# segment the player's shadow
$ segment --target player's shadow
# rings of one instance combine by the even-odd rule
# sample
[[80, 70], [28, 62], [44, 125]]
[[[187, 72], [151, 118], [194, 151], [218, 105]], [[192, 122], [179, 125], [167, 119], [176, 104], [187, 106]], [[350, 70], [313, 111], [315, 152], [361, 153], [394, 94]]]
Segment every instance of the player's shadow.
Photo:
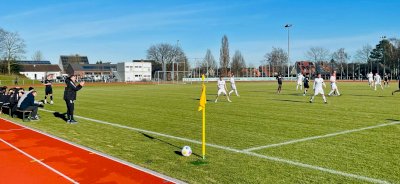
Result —
[[396, 119], [389, 119], [391, 118], [385, 120], [392, 121], [400, 121], [400, 120]]
[[[138, 132], [140, 133], [144, 136], [152, 140], [158, 141], [160, 142], [168, 145], [178, 149], [181, 150], [183, 147], [178, 146], [168, 142], [155, 137], [142, 132]], [[174, 151], [174, 153], [178, 155], [183, 156], [180, 151]], [[202, 158], [201, 156], [195, 153], [191, 153], [194, 155], [198, 157]]]
[[349, 96], [353, 96], [366, 97], [376, 97], [380, 98], [385, 97], [389, 97], [387, 96], [380, 96], [370, 95], [356, 94], [349, 94]]
[[62, 119], [63, 121], [67, 121], [68, 120], [66, 116], [66, 113], [55, 112], [53, 113], [54, 117]]
[[297, 96], [303, 96], [303, 93], [292, 93], [284, 94], [285, 93], [279, 95], [284, 95]]
[[[199, 101], [201, 100], [198, 98], [196, 98], [192, 100]], [[213, 101], [208, 99], [205, 101], [209, 102]]]
[[281, 99], [270, 99], [276, 101], [290, 102], [301, 103], [305, 103], [305, 101], [295, 100]]

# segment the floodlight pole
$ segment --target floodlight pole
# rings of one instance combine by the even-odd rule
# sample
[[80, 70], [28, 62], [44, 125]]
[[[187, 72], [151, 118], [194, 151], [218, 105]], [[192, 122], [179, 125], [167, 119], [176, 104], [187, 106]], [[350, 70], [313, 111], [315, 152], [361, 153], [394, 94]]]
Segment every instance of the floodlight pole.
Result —
[[292, 24], [287, 24], [286, 23], [285, 28], [287, 28], [288, 34], [288, 70], [287, 68], [288, 74], [288, 78], [290, 74], [290, 72], [289, 74], [290, 66], [290, 26], [291, 28]]

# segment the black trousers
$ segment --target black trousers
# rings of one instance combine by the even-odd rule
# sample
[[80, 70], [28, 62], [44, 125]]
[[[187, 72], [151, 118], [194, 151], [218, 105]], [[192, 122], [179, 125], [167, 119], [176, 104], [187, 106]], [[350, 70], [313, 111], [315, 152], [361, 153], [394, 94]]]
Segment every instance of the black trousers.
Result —
[[25, 109], [21, 109], [21, 110], [25, 110], [32, 111], [31, 116], [34, 117], [37, 115], [38, 110], [38, 106], [29, 106]]
[[73, 119], [74, 107], [74, 101], [72, 100], [65, 100], [67, 107], [67, 119]]

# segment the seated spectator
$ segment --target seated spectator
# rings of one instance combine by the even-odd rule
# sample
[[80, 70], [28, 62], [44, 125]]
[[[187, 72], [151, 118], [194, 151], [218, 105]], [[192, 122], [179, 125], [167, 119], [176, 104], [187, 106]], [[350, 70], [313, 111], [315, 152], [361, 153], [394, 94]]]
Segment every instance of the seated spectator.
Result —
[[37, 94], [37, 92], [33, 90], [25, 97], [27, 98], [21, 99], [21, 103], [20, 103], [18, 108], [21, 110], [25, 110], [32, 111], [30, 119], [33, 120], [39, 120], [39, 118], [37, 114], [38, 110], [38, 104], [35, 104], [35, 97]]
[[20, 98], [23, 94], [24, 92], [23, 88], [14, 88], [13, 91], [12, 95], [10, 95], [10, 101], [9, 106], [11, 110], [11, 115], [12, 117], [17, 109], [17, 105]]

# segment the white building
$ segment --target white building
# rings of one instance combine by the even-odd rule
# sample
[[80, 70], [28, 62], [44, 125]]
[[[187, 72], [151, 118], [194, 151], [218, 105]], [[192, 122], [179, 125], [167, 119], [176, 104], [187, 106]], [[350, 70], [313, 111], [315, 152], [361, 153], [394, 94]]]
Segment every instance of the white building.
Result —
[[61, 76], [61, 70], [59, 66], [58, 65], [46, 64], [23, 64], [20, 71], [20, 74], [24, 75], [29, 78], [33, 80], [43, 80], [45, 79], [47, 75], [52, 74], [54, 78], [58, 76]]
[[131, 62], [118, 63], [117, 66], [117, 75], [119, 76], [115, 76], [122, 82], [146, 81], [151, 81], [152, 71], [152, 63], [147, 60], [135, 60]]

